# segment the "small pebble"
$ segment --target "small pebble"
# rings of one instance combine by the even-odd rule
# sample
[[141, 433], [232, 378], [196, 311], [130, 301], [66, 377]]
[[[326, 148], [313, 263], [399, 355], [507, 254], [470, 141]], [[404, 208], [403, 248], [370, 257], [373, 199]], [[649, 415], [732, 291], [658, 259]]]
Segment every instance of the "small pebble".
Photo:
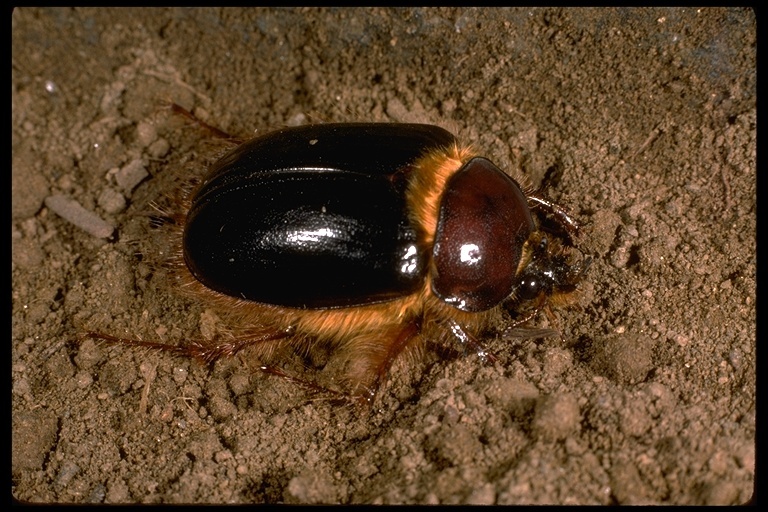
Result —
[[157, 131], [155, 127], [151, 124], [146, 122], [140, 122], [137, 126], [137, 137], [139, 142], [145, 147], [151, 145], [157, 138]]
[[119, 170], [115, 176], [117, 183], [125, 192], [129, 193], [142, 181], [149, 175], [145, 167], [144, 162], [140, 159], [134, 159]]
[[148, 147], [147, 151], [150, 156], [154, 158], [161, 158], [165, 156], [168, 152], [170, 148], [170, 144], [166, 139], [160, 138], [154, 142]]
[[125, 198], [122, 194], [110, 187], [106, 187], [102, 191], [99, 196], [97, 201], [100, 207], [104, 209], [107, 213], [114, 214], [122, 212], [126, 207], [126, 202]]
[[99, 238], [108, 238], [112, 236], [115, 228], [96, 214], [86, 209], [75, 200], [61, 195], [54, 195], [45, 198], [45, 205], [52, 211], [72, 224], [92, 235]]

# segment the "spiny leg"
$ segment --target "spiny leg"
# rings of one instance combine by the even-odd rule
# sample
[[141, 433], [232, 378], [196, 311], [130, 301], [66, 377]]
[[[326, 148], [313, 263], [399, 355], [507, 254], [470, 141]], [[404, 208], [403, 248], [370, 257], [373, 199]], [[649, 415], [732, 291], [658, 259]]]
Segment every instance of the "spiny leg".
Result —
[[395, 329], [390, 329], [368, 333], [350, 344], [351, 373], [347, 376], [348, 383], [347, 392], [334, 390], [306, 379], [294, 376], [278, 367], [266, 365], [258, 368], [264, 373], [285, 379], [311, 392], [330, 395], [341, 401], [355, 404], [364, 409], [368, 408], [372, 405], [379, 388], [397, 358], [420, 331], [420, 323], [415, 321]]
[[[102, 341], [107, 343], [167, 352], [175, 356], [190, 357], [207, 364], [214, 362], [222, 357], [231, 357], [236, 355], [247, 347], [283, 339], [293, 336], [292, 330], [264, 332], [261, 336], [253, 336], [238, 338], [230, 341], [213, 343], [195, 340], [182, 345], [172, 345], [163, 343], [127, 338], [121, 338], [107, 334], [90, 331], [82, 334], [81, 338]], [[261, 365], [256, 368], [267, 375], [282, 378], [312, 393], [324, 394], [332, 396], [340, 400], [349, 401], [350, 396], [346, 393], [331, 389], [306, 379], [295, 376], [276, 366], [268, 365]]]
[[485, 364], [492, 364], [497, 361], [497, 357], [490, 352], [473, 336], [463, 328], [460, 324], [453, 320], [449, 320], [450, 330], [456, 339], [464, 349], [465, 353], [468, 350], [476, 353], [481, 362]]
[[579, 231], [579, 224], [565, 208], [555, 203], [536, 192], [528, 195], [528, 202], [531, 207], [542, 211], [553, 218], [559, 229], [568, 237], [568, 241], [572, 243], [574, 237], [578, 235]]
[[300, 378], [287, 372], [280, 367], [268, 365], [260, 365], [258, 370], [268, 375], [284, 379], [312, 393], [323, 394], [328, 395], [345, 402], [349, 400], [349, 394], [329, 388], [307, 379]]
[[521, 318], [515, 319], [510, 327], [511, 329], [516, 328], [534, 319], [542, 310], [544, 306], [543, 301], [534, 307], [533, 310]]
[[[130, 338], [123, 338], [93, 331], [86, 332], [81, 335], [81, 339], [91, 339], [114, 345], [121, 345], [136, 348], [142, 348], [170, 353], [175, 356], [192, 358], [206, 364], [210, 364], [223, 357], [231, 357], [236, 355], [247, 347], [287, 338], [293, 335], [290, 331], [286, 331], [266, 333], [260, 336], [254, 336], [239, 338], [230, 341], [211, 343], [197, 340], [193, 340], [180, 345], [176, 345]], [[350, 394], [332, 389], [307, 379], [296, 376], [277, 366], [263, 364], [256, 367], [257, 370], [265, 374], [286, 380], [313, 393], [325, 394], [346, 400], [351, 398]]]
[[244, 141], [237, 137], [235, 137], [222, 130], [211, 125], [200, 119], [191, 112], [178, 104], [171, 102], [163, 102], [164, 107], [165, 106], [175, 114], [179, 115], [186, 118], [206, 130], [210, 132], [213, 136], [231, 141], [238, 144]]
[[194, 340], [181, 345], [172, 345], [163, 343], [126, 338], [122, 338], [102, 333], [90, 331], [83, 334], [83, 338], [134, 347], [145, 348], [167, 352], [178, 356], [194, 358], [205, 363], [211, 363], [222, 357], [232, 357], [247, 347], [282, 339], [293, 335], [287, 330], [282, 331], [266, 331], [259, 335], [209, 343], [204, 341]]
[[412, 321], [402, 326], [395, 326], [375, 332], [367, 333], [353, 341], [349, 346], [350, 360], [347, 376], [349, 382], [350, 398], [354, 399], [361, 405], [372, 405], [379, 388], [397, 358], [414, 338], [419, 335], [421, 328], [420, 321]]
[[529, 328], [520, 328], [520, 326], [525, 324], [532, 320], [543, 311], [553, 327], [557, 327], [557, 320], [548, 303], [545, 297], [542, 296], [532, 311], [521, 318], [515, 319], [510, 326], [504, 329], [503, 337], [510, 338], [514, 337], [519, 338], [538, 338], [547, 337], [555, 335], [559, 336], [562, 342], [565, 341], [562, 333], [557, 329]]

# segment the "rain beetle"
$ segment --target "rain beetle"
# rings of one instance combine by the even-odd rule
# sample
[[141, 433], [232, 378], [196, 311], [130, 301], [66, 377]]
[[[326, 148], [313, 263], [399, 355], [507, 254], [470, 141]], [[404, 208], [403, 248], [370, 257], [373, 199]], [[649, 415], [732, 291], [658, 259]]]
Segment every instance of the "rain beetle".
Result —
[[[94, 333], [92, 337], [168, 350], [210, 362], [248, 348], [259, 361], [261, 370], [317, 388], [370, 403], [395, 360], [405, 353], [417, 353], [427, 342], [454, 340], [486, 361], [493, 359], [477, 339], [483, 331], [506, 322], [527, 303], [532, 313], [517, 321], [521, 323], [549, 306], [567, 306], [576, 303], [576, 288], [589, 263], [584, 259], [574, 263], [570, 235], [577, 233], [577, 225], [568, 212], [505, 173], [441, 127], [423, 124], [346, 123], [310, 125], [280, 129], [244, 142], [217, 160], [187, 197], [175, 220], [178, 230], [175, 264], [178, 288], [214, 306], [230, 320], [234, 330], [214, 341], [189, 342], [180, 346], [120, 339]], [[319, 344], [344, 359], [337, 391], [289, 375], [275, 363], [283, 348], [302, 353]], [[569, 236], [560, 237], [539, 228], [537, 211], [555, 220]]]

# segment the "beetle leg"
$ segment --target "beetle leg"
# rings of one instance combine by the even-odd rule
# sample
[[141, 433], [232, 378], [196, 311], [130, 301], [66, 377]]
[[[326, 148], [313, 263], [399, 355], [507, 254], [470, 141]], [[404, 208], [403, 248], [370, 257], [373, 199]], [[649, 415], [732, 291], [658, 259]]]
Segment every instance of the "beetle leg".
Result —
[[[544, 337], [554, 335], [558, 335], [563, 343], [566, 341], [561, 331], [557, 328], [558, 324], [557, 319], [552, 311], [550, 306], [545, 297], [543, 296], [539, 299], [539, 303], [534, 307], [532, 311], [521, 318], [514, 320], [512, 324], [504, 330], [506, 337], [518, 337], [527, 338]], [[556, 329], [531, 329], [529, 335], [524, 332], [528, 329], [518, 329], [518, 327], [534, 319], [540, 312], [544, 312], [550, 323]]]
[[348, 392], [339, 391], [324, 386], [303, 378], [295, 376], [276, 366], [264, 365], [257, 367], [260, 371], [266, 374], [285, 379], [313, 393], [326, 394], [347, 402], [356, 402], [360, 406], [371, 406], [379, 388], [397, 358], [420, 331], [420, 323], [412, 322], [399, 329], [382, 341], [379, 333], [369, 333], [365, 336], [358, 337], [349, 346], [349, 366], [346, 378]]
[[497, 361], [497, 358], [490, 352], [458, 323], [452, 319], [448, 321], [450, 329], [465, 351], [470, 350], [476, 353], [481, 362], [485, 364], [491, 364]]
[[[205, 363], [211, 363], [222, 357], [231, 357], [250, 346], [286, 338], [294, 334], [288, 330], [285, 331], [266, 333], [260, 337], [251, 337], [212, 344], [199, 341], [192, 341], [182, 345], [176, 345], [125, 338], [121, 338], [106, 334], [91, 331], [83, 334], [83, 338], [92, 339], [105, 342], [168, 352], [176, 356], [187, 357], [192, 357]], [[349, 400], [348, 394], [326, 387], [311, 381], [294, 376], [278, 367], [269, 365], [259, 365], [258, 370], [266, 374], [284, 379], [313, 393], [320, 393], [333, 396], [339, 399]]]
[[106, 334], [90, 331], [82, 335], [86, 338], [103, 341], [113, 344], [118, 344], [164, 351], [179, 356], [194, 358], [205, 363], [211, 363], [222, 357], [232, 357], [247, 347], [285, 338], [293, 334], [287, 331], [269, 331], [257, 336], [217, 342], [212, 343], [196, 340], [180, 345], [174, 345], [156, 342], [125, 338], [121, 338]]
[[372, 404], [380, 386], [386, 377], [393, 363], [413, 339], [418, 336], [421, 330], [420, 321], [413, 321], [400, 328], [384, 330], [384, 336], [379, 332], [369, 333], [354, 340], [349, 346], [350, 351], [347, 378], [349, 382], [348, 388], [352, 396], [357, 398], [363, 403]]
[[533, 193], [528, 195], [528, 202], [532, 207], [543, 211], [547, 214], [552, 216], [560, 227], [566, 231], [569, 235], [578, 235], [579, 230], [579, 226], [577, 222], [569, 212], [563, 207], [547, 199], [538, 193]]
[[509, 328], [512, 329], [516, 328], [530, 321], [536, 317], [540, 313], [544, 306], [543, 304], [539, 304], [529, 313], [524, 316], [524, 317], [514, 320], [512, 324]]
[[261, 365], [257, 369], [266, 374], [284, 379], [305, 389], [310, 392], [331, 395], [341, 400], [349, 400], [349, 394], [326, 387], [306, 379], [303, 379], [290, 374], [281, 368], [269, 365]]
[[239, 144], [243, 142], [242, 139], [233, 136], [224, 131], [209, 124], [200, 119], [188, 110], [177, 104], [172, 102], [163, 102], [164, 107], [165, 106], [175, 114], [180, 115], [186, 118], [209, 132], [214, 136], [220, 138], [225, 139], [234, 143]]

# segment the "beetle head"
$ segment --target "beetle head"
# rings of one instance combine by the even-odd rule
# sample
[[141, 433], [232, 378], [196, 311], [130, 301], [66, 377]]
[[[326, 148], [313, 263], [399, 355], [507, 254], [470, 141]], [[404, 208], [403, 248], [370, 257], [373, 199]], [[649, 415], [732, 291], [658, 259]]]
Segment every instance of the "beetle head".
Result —
[[551, 244], [546, 234], [540, 231], [534, 231], [526, 242], [517, 275], [516, 284], [507, 301], [514, 303], [534, 300], [555, 295], [567, 295], [575, 292], [578, 284], [583, 278], [591, 262], [591, 258], [586, 258], [576, 263], [572, 263], [572, 254], [570, 249], [560, 245], [556, 238]]

